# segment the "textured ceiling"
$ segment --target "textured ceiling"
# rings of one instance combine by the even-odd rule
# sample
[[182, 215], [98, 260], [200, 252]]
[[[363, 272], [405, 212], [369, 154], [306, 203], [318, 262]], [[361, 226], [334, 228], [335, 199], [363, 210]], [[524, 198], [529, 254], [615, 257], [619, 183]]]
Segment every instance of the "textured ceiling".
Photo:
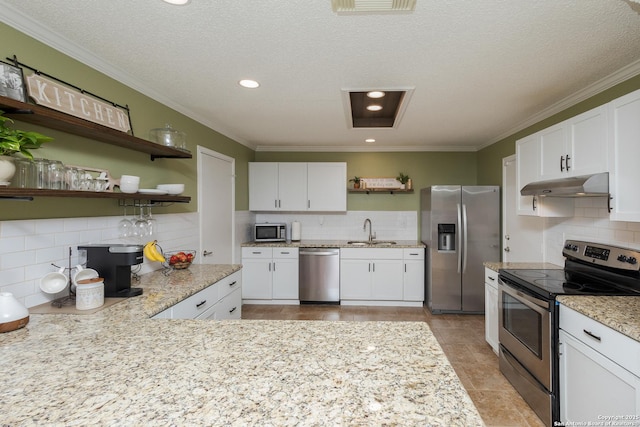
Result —
[[[0, 0], [1, 20], [167, 104], [214, 129], [250, 147], [259, 149], [398, 150], [475, 150], [519, 130], [546, 111], [551, 113], [584, 89], [625, 68], [633, 74], [640, 73], [640, 5], [629, 0], [418, 0], [414, 13], [339, 15], [331, 11], [331, 0], [193, 0], [185, 7], [170, 6], [159, 0]], [[393, 129], [350, 129], [343, 90], [414, 89], [398, 126]], [[249, 91], [236, 85], [240, 78], [260, 80], [261, 88]], [[363, 141], [371, 136], [378, 142], [367, 145]]]

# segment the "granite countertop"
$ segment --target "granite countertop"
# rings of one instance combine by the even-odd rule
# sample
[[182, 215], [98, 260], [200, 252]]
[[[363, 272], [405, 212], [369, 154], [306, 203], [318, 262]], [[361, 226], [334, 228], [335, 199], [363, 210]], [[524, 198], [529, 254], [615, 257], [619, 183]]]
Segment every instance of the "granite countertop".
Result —
[[235, 320], [217, 321], [154, 319], [150, 317], [198, 290], [238, 270], [240, 266], [193, 265], [188, 269], [164, 276], [157, 271], [144, 276], [138, 285], [145, 290], [142, 296], [128, 299], [90, 315], [33, 314], [26, 328], [0, 335], [0, 375], [3, 379], [0, 406], [3, 425], [143, 425], [155, 426], [184, 425], [416, 425], [474, 426], [484, 424], [426, 322], [351, 322]]
[[359, 245], [354, 245], [347, 242], [354, 240], [303, 240], [295, 242], [247, 242], [242, 244], [242, 247], [289, 247], [310, 248], [314, 247], [325, 248], [360, 248], [364, 247], [385, 248], [425, 248], [425, 245], [421, 242], [413, 240], [392, 240], [396, 244], [386, 243], [382, 242], [391, 242], [388, 240], [378, 239], [379, 243], [365, 246]]
[[483, 264], [485, 267], [497, 272], [501, 269], [562, 269], [563, 267], [550, 263], [538, 262], [484, 262]]
[[574, 296], [564, 295], [556, 297], [558, 302], [599, 322], [637, 341], [640, 341], [640, 296]]

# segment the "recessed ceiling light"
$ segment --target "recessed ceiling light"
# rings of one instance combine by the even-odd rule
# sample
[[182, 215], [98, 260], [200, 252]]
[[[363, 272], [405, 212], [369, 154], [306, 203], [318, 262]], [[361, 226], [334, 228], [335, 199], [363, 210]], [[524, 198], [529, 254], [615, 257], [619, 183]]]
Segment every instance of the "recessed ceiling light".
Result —
[[376, 140], [372, 138], [365, 139], [365, 142], [368, 143], [372, 143], [376, 141]]
[[185, 5], [189, 3], [190, 3], [191, 0], [162, 0], [165, 1], [167, 3], [174, 5]]
[[372, 111], [378, 111], [382, 110], [382, 106], [380, 105], [373, 104], [366, 107], [367, 110]]
[[381, 91], [371, 91], [367, 93], [367, 96], [370, 98], [381, 98], [385, 96], [385, 92]]
[[249, 88], [256, 88], [260, 86], [260, 85], [257, 81], [248, 79], [242, 79], [244, 80], [240, 80], [239, 83], [242, 87]]

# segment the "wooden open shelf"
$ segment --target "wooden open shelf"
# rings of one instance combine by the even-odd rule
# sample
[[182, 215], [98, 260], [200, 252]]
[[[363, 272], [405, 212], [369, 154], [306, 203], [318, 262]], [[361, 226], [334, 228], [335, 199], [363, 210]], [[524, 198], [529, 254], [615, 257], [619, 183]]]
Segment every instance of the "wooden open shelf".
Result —
[[124, 200], [143, 200], [153, 202], [163, 202], [186, 203], [190, 202], [191, 197], [187, 196], [165, 195], [154, 195], [138, 193], [104, 192], [82, 191], [40, 189], [4, 187], [0, 187], [0, 199], [33, 200], [34, 197], [62, 197], [85, 198], [117, 199]]
[[392, 194], [397, 193], [412, 193], [415, 191], [412, 189], [401, 189], [381, 188], [367, 188], [363, 189], [348, 189], [348, 193], [367, 193], [365, 194], [374, 193], [388, 193]]
[[38, 105], [21, 102], [0, 95], [0, 110], [4, 111], [6, 116], [24, 122], [34, 124], [99, 141], [105, 143], [149, 154], [152, 161], [156, 158], [193, 158], [190, 151], [162, 145], [136, 137], [120, 131]]

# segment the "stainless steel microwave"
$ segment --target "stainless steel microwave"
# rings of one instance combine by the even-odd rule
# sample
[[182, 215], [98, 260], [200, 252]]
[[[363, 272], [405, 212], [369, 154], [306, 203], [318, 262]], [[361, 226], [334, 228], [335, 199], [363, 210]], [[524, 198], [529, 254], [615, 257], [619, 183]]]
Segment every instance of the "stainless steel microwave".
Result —
[[254, 226], [254, 242], [273, 242], [286, 241], [286, 224], [282, 223], [256, 223]]

